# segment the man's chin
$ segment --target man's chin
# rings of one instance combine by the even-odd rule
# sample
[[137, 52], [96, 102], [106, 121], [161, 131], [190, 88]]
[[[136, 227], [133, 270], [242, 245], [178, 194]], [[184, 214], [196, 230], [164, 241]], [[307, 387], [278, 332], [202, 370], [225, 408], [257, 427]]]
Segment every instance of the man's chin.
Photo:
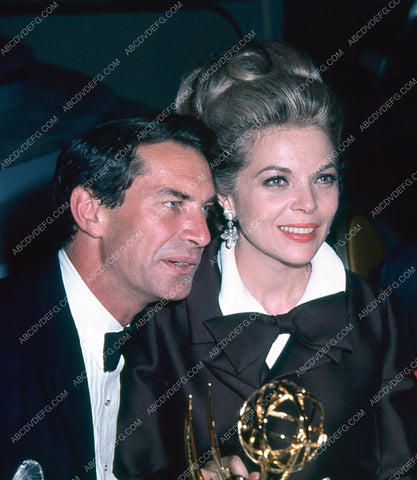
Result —
[[181, 300], [188, 296], [191, 290], [192, 282], [194, 276], [188, 275], [179, 280], [175, 284], [171, 286], [165, 298], [169, 300]]
[[166, 297], [171, 301], [176, 301], [181, 300], [187, 297], [189, 294], [191, 290], [191, 287], [187, 287], [189, 288], [184, 288], [179, 292], [173, 291], [175, 292], [170, 292], [169, 297]]

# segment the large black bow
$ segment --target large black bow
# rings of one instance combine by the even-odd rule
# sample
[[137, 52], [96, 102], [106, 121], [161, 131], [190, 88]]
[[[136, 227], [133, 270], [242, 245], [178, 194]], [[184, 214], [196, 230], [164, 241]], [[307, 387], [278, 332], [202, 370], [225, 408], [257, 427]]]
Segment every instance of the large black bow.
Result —
[[[339, 362], [341, 350], [353, 351], [350, 335], [338, 335], [348, 324], [345, 293], [341, 292], [336, 294], [325, 297], [299, 305], [286, 314], [273, 316], [252, 312], [242, 313], [213, 318], [203, 323], [210, 332], [216, 344], [209, 353], [211, 359], [208, 363], [221, 370], [235, 373], [247, 379], [258, 376], [261, 381], [265, 372], [265, 359], [278, 334], [283, 333], [290, 333], [295, 343], [301, 346], [292, 357], [290, 363], [294, 372], [315, 352], [324, 347], [326, 357]], [[225, 360], [225, 356], [232, 366], [232, 370]]]

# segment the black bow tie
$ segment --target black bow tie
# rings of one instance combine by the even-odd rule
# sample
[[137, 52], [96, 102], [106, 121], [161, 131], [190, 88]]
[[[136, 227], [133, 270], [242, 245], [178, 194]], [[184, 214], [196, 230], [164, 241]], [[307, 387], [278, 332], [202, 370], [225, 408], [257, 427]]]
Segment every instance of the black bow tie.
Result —
[[125, 327], [122, 331], [106, 333], [105, 335], [104, 344], [103, 356], [104, 360], [104, 371], [109, 372], [114, 371], [117, 367], [121, 356], [127, 343], [132, 337], [132, 327]]

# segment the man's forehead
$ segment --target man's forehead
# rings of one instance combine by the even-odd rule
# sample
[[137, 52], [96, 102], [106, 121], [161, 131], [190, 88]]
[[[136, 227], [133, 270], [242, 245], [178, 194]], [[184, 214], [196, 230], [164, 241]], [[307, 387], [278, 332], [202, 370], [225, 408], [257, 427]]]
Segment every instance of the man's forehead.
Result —
[[148, 182], [161, 184], [174, 188], [180, 187], [185, 184], [199, 185], [204, 181], [211, 183], [211, 173], [208, 163], [201, 153], [191, 147], [182, 145], [171, 141], [167, 141], [156, 144], [141, 145], [137, 149], [137, 154], [142, 165], [141, 173], [141, 177]]
[[143, 164], [150, 169], [173, 166], [175, 167], [176, 162], [192, 161], [192, 163], [201, 164], [208, 164], [203, 154], [193, 147], [188, 145], [185, 145], [169, 140], [160, 143], [139, 145], [136, 149], [136, 154]]
[[183, 145], [170, 141], [153, 144], [141, 145], [137, 146], [137, 154], [142, 165], [141, 173], [136, 181], [144, 186], [146, 185], [153, 190], [154, 195], [163, 195], [170, 191], [173, 192], [180, 192], [190, 197], [194, 197], [199, 189], [210, 190], [210, 192], [200, 192], [204, 195], [208, 193], [209, 197], [214, 191], [210, 168], [206, 160], [201, 153], [191, 147]]

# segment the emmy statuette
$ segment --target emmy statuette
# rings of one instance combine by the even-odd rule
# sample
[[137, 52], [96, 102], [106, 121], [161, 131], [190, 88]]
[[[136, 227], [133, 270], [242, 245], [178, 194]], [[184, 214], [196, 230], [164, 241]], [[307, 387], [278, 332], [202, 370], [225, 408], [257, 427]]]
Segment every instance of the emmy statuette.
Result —
[[[252, 461], [260, 466], [260, 480], [271, 478], [282, 480], [286, 480], [291, 473], [301, 470], [319, 447], [327, 441], [327, 436], [323, 432], [324, 411], [322, 405], [307, 391], [293, 382], [286, 380], [276, 380], [266, 384], [251, 394], [241, 408], [238, 423], [238, 433], [240, 442], [246, 454]], [[190, 395], [185, 422], [185, 446], [188, 466], [191, 473], [191, 480], [204, 480], [199, 467], [192, 421], [192, 399]], [[215, 432], [215, 425], [212, 412], [211, 387], [209, 383], [207, 402], [207, 418], [213, 459], [220, 479], [244, 480], [242, 476], [233, 475], [228, 468], [223, 466]]]

